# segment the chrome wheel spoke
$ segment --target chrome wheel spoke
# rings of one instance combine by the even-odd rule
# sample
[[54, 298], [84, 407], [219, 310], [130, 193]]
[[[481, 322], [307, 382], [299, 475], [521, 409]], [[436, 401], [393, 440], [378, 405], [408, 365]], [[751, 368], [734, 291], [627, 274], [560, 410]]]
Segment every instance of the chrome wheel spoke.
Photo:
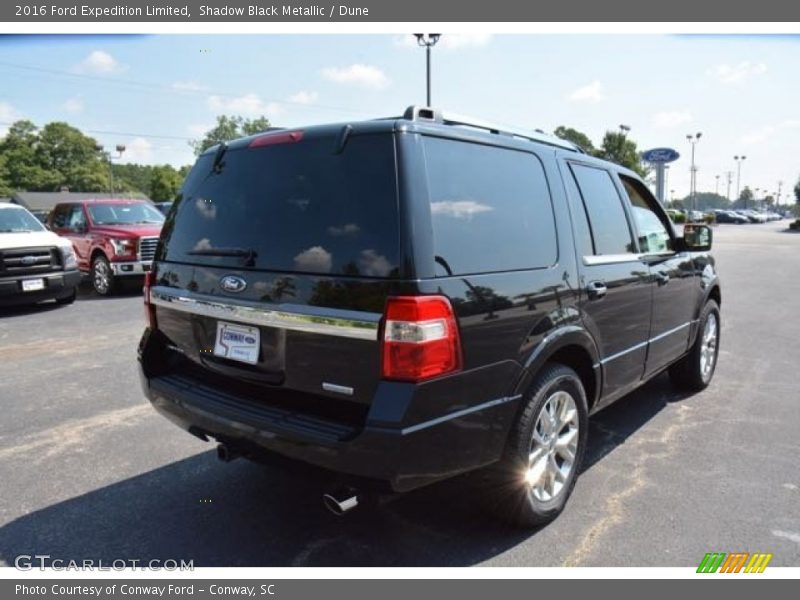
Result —
[[559, 390], [546, 399], [537, 417], [533, 429], [525, 479], [534, 498], [539, 501], [545, 502], [557, 497], [571, 476], [575, 461], [579, 436], [579, 424], [577, 408], [573, 397], [567, 391]]

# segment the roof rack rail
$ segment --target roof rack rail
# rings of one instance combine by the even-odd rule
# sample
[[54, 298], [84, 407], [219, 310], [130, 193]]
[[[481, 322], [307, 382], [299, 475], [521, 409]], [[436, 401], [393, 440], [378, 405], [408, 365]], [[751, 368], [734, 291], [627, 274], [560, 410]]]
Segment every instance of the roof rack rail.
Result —
[[473, 118], [440, 111], [434, 108], [414, 105], [407, 108], [403, 116], [404, 120], [419, 121], [429, 121], [445, 125], [469, 127], [486, 131], [490, 133], [529, 140], [579, 152], [585, 154], [585, 150], [572, 142], [547, 134], [540, 130], [530, 131], [524, 131], [510, 130], [499, 125]]

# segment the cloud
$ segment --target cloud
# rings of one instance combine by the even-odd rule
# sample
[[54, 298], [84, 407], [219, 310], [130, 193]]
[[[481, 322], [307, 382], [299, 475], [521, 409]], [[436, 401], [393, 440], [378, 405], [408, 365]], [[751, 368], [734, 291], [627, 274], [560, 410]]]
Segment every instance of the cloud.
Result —
[[83, 99], [79, 96], [75, 96], [66, 100], [62, 105], [63, 110], [72, 113], [78, 113], [83, 111], [84, 107], [84, 103]]
[[[443, 34], [436, 47], [448, 50], [457, 50], [471, 48], [479, 48], [484, 47], [490, 43], [492, 39], [492, 35], [487, 33], [467, 33], [463, 34]], [[395, 37], [395, 45], [408, 48], [419, 48], [416, 37], [412, 34], [408, 34]]]
[[776, 127], [767, 125], [751, 131], [741, 137], [741, 143], [748, 145], [758, 144], [768, 140], [776, 130]]
[[294, 266], [296, 270], [323, 273], [329, 273], [332, 268], [332, 255], [320, 246], [313, 246], [295, 256], [293, 260]]
[[213, 95], [208, 98], [208, 107], [217, 112], [230, 112], [239, 115], [251, 117], [264, 115], [273, 117], [285, 112], [282, 106], [274, 102], [265, 102], [258, 94], [251, 93], [236, 97], [226, 97]]
[[567, 99], [574, 102], [582, 102], [597, 103], [603, 101], [606, 97], [603, 91], [603, 86], [599, 81], [595, 80], [587, 85], [578, 88], [568, 95]]
[[153, 146], [148, 140], [142, 137], [138, 137], [131, 140], [125, 144], [126, 149], [123, 155], [125, 162], [147, 164], [151, 162], [153, 158]]
[[298, 104], [307, 105], [313, 104], [317, 101], [318, 97], [318, 93], [313, 91], [309, 92], [305, 91], [300, 91], [288, 97], [289, 102]]
[[5, 136], [8, 131], [9, 126], [3, 123], [10, 124], [20, 119], [22, 117], [18, 112], [10, 103], [6, 102], [0, 101], [0, 137]]
[[209, 238], [205, 237], [202, 238], [194, 245], [192, 250], [196, 252], [199, 251], [209, 250], [213, 247], [211, 243]]
[[391, 263], [387, 260], [385, 256], [379, 254], [372, 248], [361, 251], [358, 261], [359, 270], [362, 275], [376, 277], [384, 277], [388, 275], [392, 269]]
[[458, 219], [470, 220], [476, 214], [484, 212], [493, 211], [492, 207], [470, 200], [464, 200], [462, 201], [440, 201], [431, 203], [431, 212], [435, 215], [443, 215]]
[[336, 226], [331, 226], [327, 228], [327, 232], [331, 235], [335, 237], [339, 237], [343, 236], [354, 235], [360, 232], [360, 228], [357, 224], [353, 223], [348, 223], [340, 227]]
[[206, 86], [194, 81], [177, 81], [171, 84], [171, 88], [178, 91], [193, 92], [199, 92], [207, 90], [207, 86]]
[[[198, 197], [194, 203], [196, 209], [200, 215], [206, 219], [211, 220], [215, 219], [217, 213], [215, 204], [209, 199]], [[205, 241], [206, 245], [209, 241], [204, 238], [199, 241], [198, 245]], [[202, 249], [201, 247], [196, 249]]]
[[75, 66], [74, 70], [79, 73], [100, 74], [110, 74], [124, 71], [126, 67], [122, 65], [110, 54], [101, 50], [95, 50], [88, 55], [85, 59]]
[[369, 89], [378, 90], [384, 89], [390, 85], [390, 81], [383, 71], [377, 67], [371, 65], [361, 64], [354, 64], [347, 67], [327, 67], [322, 70], [322, 75], [325, 79], [336, 83], [345, 84], [349, 84]]
[[657, 128], [673, 128], [688, 122], [692, 121], [692, 115], [687, 111], [661, 111], [663, 112], [656, 113], [653, 118], [653, 125]]
[[735, 65], [723, 64], [716, 65], [710, 70], [710, 74], [723, 83], [728, 84], [742, 84], [752, 77], [764, 74], [767, 70], [765, 63], [756, 63], [749, 61], [744, 61]]

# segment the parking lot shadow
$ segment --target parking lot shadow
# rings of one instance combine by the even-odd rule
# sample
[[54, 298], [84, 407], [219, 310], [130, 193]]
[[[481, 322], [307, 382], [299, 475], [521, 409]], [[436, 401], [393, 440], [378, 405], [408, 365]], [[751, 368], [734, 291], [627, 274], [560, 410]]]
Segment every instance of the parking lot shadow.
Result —
[[[321, 495], [332, 485], [328, 477], [307, 477], [239, 460], [229, 464], [220, 463], [211, 450], [19, 517], [0, 529], [0, 559], [11, 565], [19, 554], [44, 554], [64, 560], [102, 559], [106, 564], [118, 559], [149, 561], [155, 559], [193, 560], [195, 566], [469, 566], [491, 558], [538, 534], [503, 525], [483, 513], [473, 494], [474, 478], [462, 477], [425, 488], [379, 507], [353, 511], [344, 517], [335, 517], [322, 508]], [[591, 430], [586, 469], [590, 469], [632, 435], [664, 407], [679, 398], [661, 377], [595, 417]]]

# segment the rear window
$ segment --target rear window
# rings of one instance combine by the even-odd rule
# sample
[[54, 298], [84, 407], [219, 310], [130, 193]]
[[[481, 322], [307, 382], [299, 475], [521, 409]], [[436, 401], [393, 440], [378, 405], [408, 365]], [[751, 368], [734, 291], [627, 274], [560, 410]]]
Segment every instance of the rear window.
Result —
[[222, 157], [221, 168], [213, 170], [214, 154], [201, 156], [187, 179], [164, 230], [165, 260], [178, 262], [306, 273], [388, 278], [398, 276], [399, 244], [394, 143], [391, 134], [351, 136], [343, 151], [337, 152], [336, 138], [304, 138], [297, 142], [228, 150]]
[[549, 189], [542, 164], [535, 155], [525, 152], [465, 142], [426, 137], [424, 142], [437, 275], [441, 276], [547, 267], [553, 265], [558, 257], [553, 209]]

